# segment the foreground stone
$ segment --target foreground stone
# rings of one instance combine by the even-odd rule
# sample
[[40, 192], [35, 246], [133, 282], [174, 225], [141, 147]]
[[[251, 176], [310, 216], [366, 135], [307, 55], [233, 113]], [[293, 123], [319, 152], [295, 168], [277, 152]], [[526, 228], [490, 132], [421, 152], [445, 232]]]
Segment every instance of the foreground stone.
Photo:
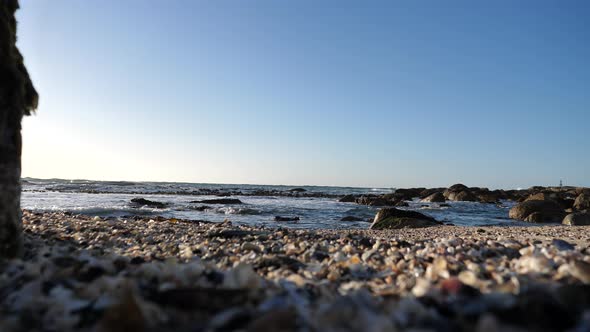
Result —
[[418, 228], [436, 226], [442, 224], [431, 217], [415, 211], [401, 210], [394, 208], [382, 208], [376, 215], [373, 222], [370, 227], [370, 229], [378, 230], [385, 229]]
[[159, 218], [106, 219], [60, 214], [34, 214], [24, 211], [25, 259], [0, 262], [0, 331], [406, 331], [587, 331], [590, 327], [590, 252], [588, 246], [590, 227], [545, 226], [541, 227], [437, 227], [380, 231], [316, 230], [312, 231], [247, 227]]

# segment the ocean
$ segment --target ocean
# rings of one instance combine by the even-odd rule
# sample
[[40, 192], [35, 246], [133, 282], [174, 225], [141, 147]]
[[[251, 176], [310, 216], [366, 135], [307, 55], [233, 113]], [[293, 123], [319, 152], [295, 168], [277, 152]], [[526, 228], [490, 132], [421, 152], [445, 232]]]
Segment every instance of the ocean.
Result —
[[[247, 224], [311, 229], [318, 228], [341, 229], [366, 229], [379, 208], [349, 203], [338, 202], [338, 198], [345, 195], [381, 194], [394, 192], [395, 188], [369, 188], [313, 186], [178, 183], [74, 180], [22, 178], [23, 190], [21, 204], [23, 208], [35, 211], [66, 211], [78, 214], [105, 217], [159, 216], [173, 218], [219, 222], [229, 220], [237, 224]], [[501, 205], [470, 202], [447, 202], [449, 207], [442, 207], [435, 203], [423, 203], [416, 200], [408, 203], [410, 206], [402, 209], [417, 210], [444, 222], [462, 226], [519, 225], [529, 224], [508, 219], [508, 211], [515, 203], [504, 200]], [[152, 201], [165, 203], [165, 208], [155, 208], [135, 205], [131, 200], [139, 197]], [[196, 201], [222, 198], [239, 199], [243, 204], [222, 204], [192, 203]], [[340, 221], [345, 217], [354, 217], [362, 221]], [[276, 216], [288, 219], [300, 219], [291, 221], [275, 221]]]

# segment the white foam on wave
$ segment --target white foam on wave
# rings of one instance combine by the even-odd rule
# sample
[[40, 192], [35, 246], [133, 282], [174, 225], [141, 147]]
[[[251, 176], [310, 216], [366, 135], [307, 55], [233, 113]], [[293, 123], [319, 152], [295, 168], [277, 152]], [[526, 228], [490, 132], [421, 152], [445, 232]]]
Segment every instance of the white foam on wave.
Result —
[[229, 215], [256, 215], [260, 214], [260, 211], [250, 208], [227, 207], [226, 207], [222, 207], [213, 209], [216, 213], [219, 213]]

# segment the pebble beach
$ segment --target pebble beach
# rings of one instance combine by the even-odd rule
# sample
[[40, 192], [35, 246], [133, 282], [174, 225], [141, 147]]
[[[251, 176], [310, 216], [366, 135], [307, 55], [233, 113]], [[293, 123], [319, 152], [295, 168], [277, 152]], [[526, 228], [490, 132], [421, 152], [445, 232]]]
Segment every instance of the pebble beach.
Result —
[[383, 230], [305, 230], [237, 225], [155, 217], [108, 218], [59, 213], [22, 212], [26, 253], [22, 259], [0, 261], [0, 331], [483, 331], [589, 331], [590, 326], [590, 226], [486, 227], [441, 226], [413, 229]]

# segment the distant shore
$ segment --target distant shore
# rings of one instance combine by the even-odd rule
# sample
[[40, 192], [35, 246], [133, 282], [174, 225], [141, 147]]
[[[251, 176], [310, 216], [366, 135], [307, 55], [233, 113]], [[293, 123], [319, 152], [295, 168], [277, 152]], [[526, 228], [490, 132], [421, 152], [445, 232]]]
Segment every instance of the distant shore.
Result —
[[330, 330], [376, 331], [417, 328], [445, 331], [492, 331], [513, 328], [528, 330], [559, 330], [590, 327], [588, 313], [590, 309], [590, 227], [547, 226], [537, 227], [466, 227], [440, 226], [427, 228], [377, 231], [365, 230], [301, 230], [235, 226], [230, 223], [209, 223], [160, 218], [140, 218], [120, 219], [77, 216], [60, 213], [35, 213], [24, 211], [26, 259], [2, 262], [0, 278], [0, 331], [52, 330], [125, 331], [194, 330], [197, 321], [202, 331], [231, 330], [261, 331]]

